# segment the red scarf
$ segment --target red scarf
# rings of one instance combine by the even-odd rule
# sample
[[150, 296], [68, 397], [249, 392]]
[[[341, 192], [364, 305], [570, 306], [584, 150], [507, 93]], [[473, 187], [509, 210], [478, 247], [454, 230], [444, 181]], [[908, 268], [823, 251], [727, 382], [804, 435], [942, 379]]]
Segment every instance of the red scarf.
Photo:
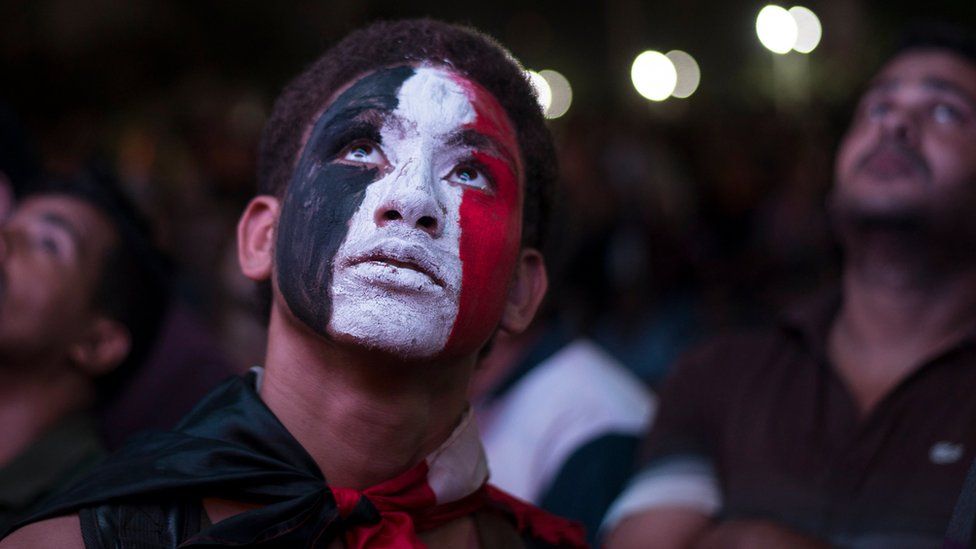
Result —
[[397, 477], [361, 491], [345, 488], [331, 487], [341, 518], [350, 521], [344, 534], [348, 549], [372, 548], [417, 549], [426, 547], [417, 534], [482, 510], [494, 510], [508, 515], [519, 534], [527, 533], [550, 544], [562, 547], [585, 547], [585, 536], [581, 525], [550, 514], [487, 484], [487, 468], [484, 454], [472, 416], [468, 414], [446, 443], [419, 464]]

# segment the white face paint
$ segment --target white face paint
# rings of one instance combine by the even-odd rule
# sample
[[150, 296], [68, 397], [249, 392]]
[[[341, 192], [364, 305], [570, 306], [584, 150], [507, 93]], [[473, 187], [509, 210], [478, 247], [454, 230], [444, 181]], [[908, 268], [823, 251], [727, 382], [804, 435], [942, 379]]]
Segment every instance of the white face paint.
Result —
[[410, 358], [427, 358], [444, 349], [457, 317], [461, 290], [462, 270], [459, 248], [461, 230], [459, 214], [464, 186], [479, 183], [466, 180], [458, 184], [455, 167], [470, 154], [470, 147], [448, 140], [464, 126], [475, 120], [476, 112], [464, 90], [443, 70], [423, 66], [404, 82], [398, 94], [398, 107], [381, 127], [381, 145], [372, 144], [348, 149], [344, 161], [370, 163], [384, 167], [386, 174], [367, 187], [363, 202], [351, 218], [348, 234], [335, 255], [330, 295], [333, 308], [328, 330], [335, 338], [351, 338], [366, 346]]

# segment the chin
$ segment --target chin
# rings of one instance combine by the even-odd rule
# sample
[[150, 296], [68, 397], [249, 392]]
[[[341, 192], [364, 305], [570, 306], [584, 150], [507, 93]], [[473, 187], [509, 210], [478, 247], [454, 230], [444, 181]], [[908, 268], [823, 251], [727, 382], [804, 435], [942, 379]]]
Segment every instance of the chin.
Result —
[[444, 350], [452, 330], [457, 311], [457, 304], [417, 303], [404, 303], [393, 298], [347, 301], [336, 299], [328, 329], [333, 338], [378, 352], [409, 360], [421, 360], [435, 357]]

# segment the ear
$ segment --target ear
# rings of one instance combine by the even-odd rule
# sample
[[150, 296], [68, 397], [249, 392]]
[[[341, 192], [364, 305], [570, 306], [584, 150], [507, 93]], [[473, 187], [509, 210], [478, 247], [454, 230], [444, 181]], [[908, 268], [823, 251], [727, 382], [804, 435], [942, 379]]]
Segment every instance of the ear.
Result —
[[272, 273], [275, 227], [279, 211], [279, 202], [275, 197], [267, 195], [259, 195], [251, 200], [241, 217], [237, 227], [238, 257], [242, 272], [247, 277], [256, 281], [268, 280]]
[[520, 253], [513, 282], [510, 288], [499, 327], [502, 331], [512, 334], [522, 333], [531, 324], [547, 290], [548, 282], [545, 264], [542, 254], [538, 250], [531, 248], [524, 248]]
[[91, 377], [96, 377], [109, 373], [125, 360], [131, 349], [131, 335], [127, 328], [118, 321], [105, 317], [99, 316], [88, 327], [80, 339], [69, 348], [69, 356], [72, 362], [85, 373]]

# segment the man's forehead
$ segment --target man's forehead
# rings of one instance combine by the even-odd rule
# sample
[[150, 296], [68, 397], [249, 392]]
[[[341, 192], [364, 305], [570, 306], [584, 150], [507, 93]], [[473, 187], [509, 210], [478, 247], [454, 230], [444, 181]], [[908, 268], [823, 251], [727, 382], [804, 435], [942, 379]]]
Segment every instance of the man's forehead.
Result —
[[887, 63], [873, 80], [869, 90], [880, 89], [892, 89], [905, 84], [921, 84], [932, 88], [947, 87], [957, 87], [967, 91], [976, 97], [976, 64], [949, 50], [934, 48], [908, 50], [897, 55]]
[[14, 212], [14, 218], [27, 219], [58, 227], [69, 233], [80, 246], [87, 248], [104, 248], [113, 245], [117, 237], [115, 230], [107, 215], [94, 205], [82, 198], [68, 194], [52, 194], [28, 195]]
[[[505, 110], [494, 96], [477, 83], [446, 67], [427, 65], [383, 68], [363, 75], [340, 88], [321, 116], [319, 124], [330, 124], [334, 121], [352, 116], [358, 121], [382, 127], [398, 136], [418, 131], [442, 138], [453, 143], [474, 146], [491, 143], [504, 156], [519, 164], [520, 153], [514, 128]], [[471, 139], [471, 133], [482, 134], [487, 140]]]

